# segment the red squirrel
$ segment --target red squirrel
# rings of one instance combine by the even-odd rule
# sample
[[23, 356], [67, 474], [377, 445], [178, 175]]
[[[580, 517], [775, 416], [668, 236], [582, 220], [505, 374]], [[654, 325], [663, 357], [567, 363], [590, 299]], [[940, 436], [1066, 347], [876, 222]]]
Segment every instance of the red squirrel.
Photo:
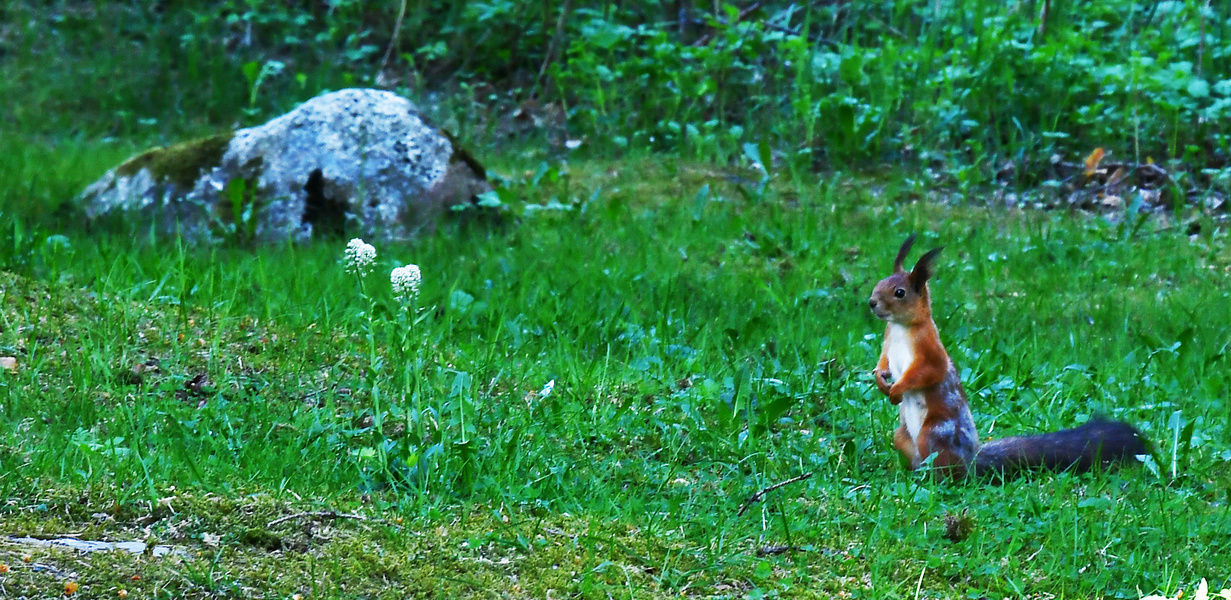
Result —
[[1148, 451], [1138, 431], [1128, 424], [1110, 421], [1092, 421], [1077, 428], [1039, 435], [998, 439], [980, 445], [966, 395], [956, 368], [941, 342], [932, 315], [927, 283], [942, 247], [926, 252], [908, 273], [903, 265], [916, 236], [911, 235], [901, 246], [895, 260], [893, 274], [877, 283], [869, 301], [872, 312], [887, 323], [882, 351], [874, 373], [877, 388], [899, 409], [900, 425], [894, 434], [894, 445], [913, 469], [918, 469], [927, 458], [935, 453], [932, 466], [957, 477], [968, 473], [1001, 475], [1032, 467], [1087, 470], [1098, 464], [1129, 460]]

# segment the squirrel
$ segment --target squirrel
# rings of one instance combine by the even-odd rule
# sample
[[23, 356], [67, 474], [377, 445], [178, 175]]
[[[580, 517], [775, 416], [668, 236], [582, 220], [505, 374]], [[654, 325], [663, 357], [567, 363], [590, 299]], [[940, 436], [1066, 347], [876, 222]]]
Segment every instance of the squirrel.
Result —
[[1076, 428], [1032, 436], [1002, 438], [980, 444], [966, 394], [955, 366], [941, 342], [932, 314], [927, 283], [942, 246], [925, 253], [908, 273], [904, 268], [905, 259], [915, 240], [913, 233], [901, 246], [895, 259], [893, 274], [877, 283], [868, 302], [875, 316], [887, 322], [882, 350], [874, 374], [877, 389], [899, 408], [900, 424], [894, 435], [894, 445], [913, 471], [935, 453], [932, 467], [958, 478], [972, 472], [976, 475], [1005, 475], [1037, 466], [1054, 470], [1089, 470], [1096, 465], [1129, 460], [1148, 451], [1146, 443], [1135, 428], [1122, 422], [1095, 420]]

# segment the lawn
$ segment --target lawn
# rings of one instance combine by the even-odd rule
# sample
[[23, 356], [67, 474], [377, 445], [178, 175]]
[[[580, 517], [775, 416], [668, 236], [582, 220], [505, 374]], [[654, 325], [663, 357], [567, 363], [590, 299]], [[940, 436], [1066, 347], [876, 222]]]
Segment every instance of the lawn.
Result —
[[[391, 34], [400, 3], [172, 3], [65, 1], [50, 9], [21, 0], [0, 9], [0, 95], [15, 102], [0, 117], [0, 544], [0, 598], [832, 598], [1135, 598], [1231, 588], [1231, 253], [1224, 205], [1231, 188], [1231, 54], [1224, 49], [1230, 22], [1202, 4], [944, 2], [736, 3], [709, 8], [688, 1], [405, 3], [406, 28]], [[103, 172], [146, 148], [262, 122], [325, 90], [380, 85], [413, 98], [486, 164], [504, 202], [502, 219], [455, 218], [412, 242], [378, 242], [371, 273], [347, 270], [347, 236], [298, 244], [193, 246], [152, 232], [148, 223], [86, 223], [72, 198]], [[1134, 463], [1086, 474], [1033, 472], [1007, 482], [941, 481], [902, 469], [891, 442], [899, 417], [872, 379], [885, 325], [868, 311], [868, 296], [909, 234], [918, 233], [917, 252], [944, 245], [930, 286], [937, 325], [964, 382], [982, 439], [1053, 431], [1105, 417], [1134, 423], [1154, 447]], [[1105, 144], [1110, 160], [1136, 164], [1116, 205], [1097, 181], [1068, 197], [1084, 157]], [[148, 552], [79, 552], [45, 542], [60, 538], [145, 544]], [[396, 298], [389, 272], [410, 263], [422, 269], [417, 297]], [[1163, 184], [1137, 178], [1142, 169], [1169, 173]]]
[[[0, 546], [7, 597], [52, 595], [71, 574], [80, 596], [193, 597], [615, 596], [1122, 597], [1186, 587], [1205, 576], [1224, 588], [1231, 533], [1226, 354], [1231, 327], [1226, 281], [1231, 257], [1223, 236], [1184, 236], [1160, 222], [1133, 228], [1093, 215], [944, 206], [912, 201], [907, 187], [888, 176], [786, 182], [745, 197], [720, 167], [648, 160], [580, 161], [555, 179], [506, 166], [525, 202], [503, 227], [457, 224], [410, 244], [377, 244], [377, 270], [364, 279], [346, 272], [342, 239], [259, 249], [194, 248], [132, 232], [9, 235], [12, 270], [3, 276], [1, 349], [18, 364], [0, 380], [0, 491], [6, 499], [0, 533], [172, 544], [186, 553], [159, 558]], [[1158, 460], [1093, 475], [1036, 473], [1003, 485], [978, 482], [941, 483], [901, 470], [890, 442], [897, 414], [870, 381], [882, 328], [865, 306], [871, 284], [888, 271], [898, 242], [916, 230], [923, 246], [946, 245], [932, 286], [938, 325], [970, 393], [975, 419], [984, 438], [1069, 427], [1101, 415], [1136, 423], [1154, 443]], [[394, 300], [386, 273], [403, 262], [419, 264], [425, 280], [414, 304]], [[746, 507], [745, 502], [762, 487], [811, 473]], [[526, 209], [556, 199], [568, 209]]]

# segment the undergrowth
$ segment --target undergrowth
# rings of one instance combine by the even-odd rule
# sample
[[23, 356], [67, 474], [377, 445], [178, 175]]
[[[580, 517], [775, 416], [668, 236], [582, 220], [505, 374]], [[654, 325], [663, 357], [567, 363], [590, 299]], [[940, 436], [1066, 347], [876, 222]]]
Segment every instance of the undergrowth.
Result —
[[[1119, 160], [1168, 165], [1181, 188], [1227, 196], [1231, 78], [1227, 12], [1208, 2], [1102, 3], [951, 1], [801, 3], [554, 2], [536, 1], [365, 3], [347, 0], [299, 8], [271, 1], [201, 3], [61, 2], [50, 11], [26, 2], [9, 3], [0, 22], [0, 93], [23, 98], [2, 125], [27, 133], [69, 132], [171, 142], [241, 124], [255, 124], [325, 90], [361, 85], [386, 87], [420, 100], [428, 112], [463, 139], [484, 145], [534, 131], [558, 147], [569, 137], [599, 155], [653, 150], [724, 162], [740, 157], [743, 144], [770, 143], [777, 161], [796, 172], [891, 165], [930, 170], [969, 200], [993, 183], [1029, 188], [1054, 178], [1052, 156], [1075, 160], [1102, 146]], [[101, 46], [125, 50], [108, 59], [93, 51]]]

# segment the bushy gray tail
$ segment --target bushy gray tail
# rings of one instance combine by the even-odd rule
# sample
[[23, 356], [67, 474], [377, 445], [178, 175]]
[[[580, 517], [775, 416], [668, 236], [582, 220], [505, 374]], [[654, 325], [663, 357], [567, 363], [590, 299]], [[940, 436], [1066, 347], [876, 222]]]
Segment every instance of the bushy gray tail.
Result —
[[1042, 468], [1057, 470], [1088, 471], [1096, 465], [1106, 465], [1112, 462], [1132, 460], [1136, 455], [1149, 453], [1147, 444], [1136, 429], [1128, 424], [1112, 421], [1093, 421], [1079, 427], [1041, 435], [1003, 438], [984, 443], [975, 459], [975, 472], [979, 475], [1011, 475], [1023, 469]]

